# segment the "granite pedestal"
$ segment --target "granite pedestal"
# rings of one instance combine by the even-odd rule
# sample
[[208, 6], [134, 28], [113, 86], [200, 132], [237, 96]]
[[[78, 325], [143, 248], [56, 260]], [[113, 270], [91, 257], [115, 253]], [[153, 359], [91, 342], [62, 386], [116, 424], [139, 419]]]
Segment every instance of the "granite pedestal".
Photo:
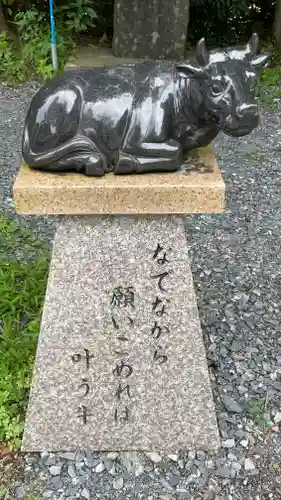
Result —
[[[91, 448], [95, 450], [147, 450], [170, 451], [196, 449], [216, 450], [220, 444], [187, 248], [183, 219], [177, 214], [198, 212], [209, 205], [209, 211], [220, 212], [223, 208], [224, 185], [213, 154], [202, 152], [194, 156], [194, 168], [169, 175], [119, 176], [106, 176], [102, 179], [90, 179], [77, 174], [59, 176], [31, 171], [24, 165], [14, 186], [14, 196], [19, 213], [63, 213], [63, 198], [66, 208], [55, 237], [31, 392], [22, 447], [23, 451], [58, 450], [72, 450], [77, 448]], [[169, 201], [165, 204], [165, 196], [159, 198], [158, 212], [155, 197], [161, 188]], [[201, 194], [198, 198], [199, 205], [195, 208], [194, 185]], [[83, 191], [92, 209], [92, 215], [82, 195]], [[172, 179], [167, 186], [161, 178]], [[126, 198], [131, 200], [126, 214]], [[69, 200], [68, 185], [73, 196]], [[40, 193], [42, 197], [41, 211], [39, 201]]]

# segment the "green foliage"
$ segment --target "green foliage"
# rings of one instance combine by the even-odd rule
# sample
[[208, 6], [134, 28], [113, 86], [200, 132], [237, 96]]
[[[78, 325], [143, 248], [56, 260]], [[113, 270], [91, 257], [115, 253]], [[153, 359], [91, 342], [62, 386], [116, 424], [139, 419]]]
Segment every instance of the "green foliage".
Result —
[[271, 54], [270, 62], [270, 66], [273, 67], [281, 66], [281, 50], [280, 46], [278, 46], [271, 42], [267, 43], [264, 43], [262, 49], [264, 50], [262, 51], [270, 52]]
[[[46, 15], [33, 8], [24, 12], [17, 13], [15, 17], [15, 22], [17, 26], [22, 44], [21, 56], [22, 64], [28, 70], [33, 67], [33, 76], [45, 80], [53, 75], [53, 69], [51, 64], [50, 37], [50, 31], [49, 22]], [[71, 36], [58, 20], [56, 37], [58, 57], [62, 69], [75, 45], [72, 40]], [[27, 79], [27, 74], [24, 78]]]
[[[9, 490], [6, 488], [2, 490], [0, 490], [0, 500], [12, 500], [12, 498], [9, 493]], [[25, 499], [28, 500], [41, 500], [40, 497], [36, 496], [37, 497], [29, 496]]]
[[191, 0], [190, 9], [190, 19], [188, 35], [188, 39], [192, 43], [204, 36], [205, 36], [209, 45], [230, 45], [247, 39], [253, 31], [257, 31], [261, 37], [267, 37], [272, 28], [275, 2], [266, 0]]
[[[48, 5], [46, 3], [45, 10], [38, 9], [33, 6], [26, 10], [15, 13], [13, 24], [17, 29], [20, 41], [20, 47], [16, 47], [8, 37], [6, 33], [0, 33], [0, 75], [7, 78], [10, 82], [22, 82], [32, 78], [41, 80], [45, 80], [53, 76], [53, 71], [51, 57], [51, 38]], [[76, 37], [82, 32], [95, 26], [97, 15], [92, 6], [91, 0], [71, 0], [69, 3], [65, 2], [57, 7], [55, 14], [56, 24], [56, 41], [59, 65], [62, 70], [65, 64], [75, 47], [76, 43]]]
[[5, 31], [0, 34], [0, 75], [5, 77], [10, 80], [22, 81], [21, 64], [20, 57], [15, 51], [13, 46], [9, 40]]
[[89, 27], [94, 27], [96, 24], [97, 15], [96, 11], [92, 7], [92, 0], [70, 0], [67, 4], [63, 5], [60, 9], [66, 19], [65, 23], [67, 30], [76, 34], [87, 31]]
[[277, 105], [277, 101], [279, 101], [281, 97], [281, 85], [280, 87], [281, 79], [281, 66], [265, 68], [261, 74], [261, 75], [259, 84], [256, 92], [257, 98], [261, 105], [268, 109], [272, 110], [276, 109]]
[[265, 406], [266, 408], [266, 403], [264, 399], [256, 400], [257, 399], [254, 399], [250, 400], [246, 409], [248, 415], [255, 424], [258, 427], [263, 430], [267, 428], [269, 428], [269, 424], [267, 420], [266, 411]]
[[23, 430], [28, 391], [30, 386], [35, 353], [40, 323], [40, 316], [44, 297], [48, 267], [49, 254], [44, 245], [33, 238], [29, 232], [16, 223], [2, 216], [0, 220], [0, 355], [0, 441], [16, 448], [20, 446], [21, 435]]
[[[21, 42], [20, 48], [16, 47], [5, 32], [0, 34], [0, 75], [5, 78], [10, 82], [23, 82], [31, 78], [45, 80], [53, 75], [53, 69], [51, 63], [51, 55], [50, 32], [48, 23], [44, 14], [40, 13], [33, 8], [25, 12], [20, 12], [15, 15], [15, 25], [17, 26]], [[57, 44], [58, 56], [61, 68], [63, 67], [74, 46], [71, 36], [65, 36], [58, 25], [57, 36]]]

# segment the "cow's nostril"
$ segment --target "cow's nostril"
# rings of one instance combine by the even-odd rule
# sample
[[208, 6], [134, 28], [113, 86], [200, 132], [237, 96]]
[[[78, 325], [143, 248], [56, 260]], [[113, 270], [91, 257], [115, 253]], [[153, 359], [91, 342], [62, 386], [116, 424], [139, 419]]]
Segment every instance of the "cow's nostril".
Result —
[[257, 116], [258, 114], [258, 106], [254, 104], [249, 105], [245, 104], [244, 105], [238, 106], [236, 109], [237, 116], [240, 118], [243, 118], [249, 116]]

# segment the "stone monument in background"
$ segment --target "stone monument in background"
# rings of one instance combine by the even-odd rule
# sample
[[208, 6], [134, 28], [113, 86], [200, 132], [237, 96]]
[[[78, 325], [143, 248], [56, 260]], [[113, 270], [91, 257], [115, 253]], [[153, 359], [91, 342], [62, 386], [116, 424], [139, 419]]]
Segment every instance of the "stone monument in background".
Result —
[[184, 55], [189, 15], [189, 0], [174, 0], [169, 2], [161, 0], [116, 0], [114, 8], [114, 28], [113, 49], [114, 55], [118, 57], [155, 58], [163, 57], [173, 59], [182, 59]]

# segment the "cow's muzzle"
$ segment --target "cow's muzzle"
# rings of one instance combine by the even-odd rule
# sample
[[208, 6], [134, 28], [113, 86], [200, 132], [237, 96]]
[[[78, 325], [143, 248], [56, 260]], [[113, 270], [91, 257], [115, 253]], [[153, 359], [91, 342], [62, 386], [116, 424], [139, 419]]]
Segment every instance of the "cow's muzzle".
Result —
[[236, 112], [237, 116], [241, 119], [247, 119], [251, 120], [252, 118], [255, 123], [257, 117], [259, 116], [259, 109], [258, 105], [254, 104], [243, 104], [241, 105], [236, 107]]
[[243, 104], [236, 107], [235, 112], [232, 116], [230, 116], [222, 123], [221, 128], [226, 134], [235, 137], [239, 137], [244, 136], [252, 132], [259, 124], [260, 120], [259, 111], [259, 107], [255, 104]]

